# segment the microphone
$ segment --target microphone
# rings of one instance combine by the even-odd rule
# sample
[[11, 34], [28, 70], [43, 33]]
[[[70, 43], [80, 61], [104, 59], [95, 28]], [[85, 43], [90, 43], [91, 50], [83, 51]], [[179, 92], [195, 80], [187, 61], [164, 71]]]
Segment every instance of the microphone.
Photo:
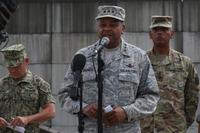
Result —
[[76, 54], [72, 62], [72, 67], [71, 67], [73, 74], [74, 78], [74, 82], [72, 88], [69, 93], [71, 99], [74, 100], [78, 100], [78, 97], [81, 95], [77, 92], [80, 92], [78, 91], [79, 89], [79, 85], [82, 79], [82, 74], [81, 74], [86, 62], [86, 58], [85, 56], [81, 54], [77, 54], [77, 56]]
[[101, 50], [104, 46], [108, 45], [110, 41], [108, 37], [104, 37], [100, 39], [99, 44], [95, 49], [95, 54], [97, 54], [97, 52]]

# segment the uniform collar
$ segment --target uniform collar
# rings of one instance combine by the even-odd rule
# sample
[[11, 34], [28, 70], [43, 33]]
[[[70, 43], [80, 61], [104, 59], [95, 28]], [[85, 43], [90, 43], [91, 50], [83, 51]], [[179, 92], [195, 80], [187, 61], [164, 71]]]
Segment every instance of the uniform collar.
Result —
[[131, 53], [130, 49], [127, 48], [127, 44], [128, 46], [127, 41], [126, 43], [122, 37], [121, 41], [122, 39], [121, 48], [121, 52], [120, 52], [122, 55], [130, 57], [131, 55]]
[[[95, 49], [98, 45], [99, 44], [99, 40], [92, 45], [82, 49], [75, 54], [82, 54], [86, 56], [86, 58], [91, 58], [89, 57], [97, 58], [97, 54], [94, 54]], [[131, 55], [132, 50], [131, 52], [131, 50], [127, 48], [128, 43], [123, 40], [125, 39], [121, 38], [120, 51], [119, 57], [120, 56], [122, 55], [130, 57]]]
[[151, 60], [151, 63], [154, 65], [166, 65], [171, 63], [175, 61], [176, 61], [177, 58], [176, 57], [175, 50], [171, 49], [169, 50], [169, 54], [167, 55], [156, 54], [153, 52], [153, 48], [152, 50], [148, 51], [147, 52]]
[[29, 84], [32, 80], [32, 74], [28, 69], [26, 76], [22, 79], [19, 81], [18, 82], [18, 83], [25, 82], [29, 82]]
[[18, 81], [14, 80], [10, 75], [6, 76], [8, 77], [3, 80], [7, 81], [10, 81], [15, 83], [16, 84], [23, 83], [21, 82], [31, 83], [32, 81], [32, 74], [28, 69], [26, 76], [22, 79]]

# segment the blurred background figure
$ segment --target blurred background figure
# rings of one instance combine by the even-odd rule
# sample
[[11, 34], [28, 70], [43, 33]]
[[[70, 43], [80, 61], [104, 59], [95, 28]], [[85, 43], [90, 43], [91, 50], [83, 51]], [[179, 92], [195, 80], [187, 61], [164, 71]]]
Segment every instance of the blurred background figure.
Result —
[[39, 125], [40, 123], [52, 118], [55, 116], [55, 100], [51, 93], [50, 85], [40, 77], [32, 73], [28, 69], [29, 59], [26, 53], [25, 48], [22, 44], [17, 44], [7, 47], [1, 50], [4, 56], [4, 63], [8, 70], [9, 74], [4, 77], [0, 79], [0, 108], [2, 108], [0, 111], [0, 133], [9, 133], [14, 132], [7, 127], [12, 126], [19, 126], [24, 127], [26, 131], [24, 132], [33, 133], [39, 133]]
[[190, 58], [185, 56], [181, 53], [171, 48], [170, 43], [170, 39], [172, 39], [174, 35], [174, 31], [172, 29], [172, 16], [152, 16], [152, 18], [149, 35], [153, 42], [153, 46], [152, 50], [148, 51], [147, 53], [151, 61], [157, 79], [160, 92], [160, 99], [158, 104], [157, 109], [154, 114], [150, 117], [141, 122], [143, 128], [142, 132], [147, 133], [178, 133], [185, 133], [188, 127], [192, 124], [195, 119], [195, 114], [197, 107], [198, 103], [199, 85], [199, 80], [198, 75], [193, 63], [191, 62]]

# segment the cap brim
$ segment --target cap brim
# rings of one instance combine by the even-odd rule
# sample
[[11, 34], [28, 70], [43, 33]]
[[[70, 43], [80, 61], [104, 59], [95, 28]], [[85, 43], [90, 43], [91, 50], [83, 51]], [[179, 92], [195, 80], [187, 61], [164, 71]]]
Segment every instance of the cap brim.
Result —
[[97, 16], [95, 19], [97, 20], [103, 18], [107, 18], [107, 17], [116, 19], [120, 21], [124, 22], [124, 20], [118, 17], [110, 15], [104, 15], [102, 16]]
[[22, 65], [23, 59], [15, 59], [17, 60], [11, 59], [13, 60], [9, 59], [10, 60], [6, 59], [4, 61], [4, 65], [7, 67], [16, 67], [20, 65], [21, 63]]
[[150, 26], [151, 29], [157, 27], [172, 28], [172, 26], [170, 25], [162, 25], [158, 24], [160, 25], [154, 25]]

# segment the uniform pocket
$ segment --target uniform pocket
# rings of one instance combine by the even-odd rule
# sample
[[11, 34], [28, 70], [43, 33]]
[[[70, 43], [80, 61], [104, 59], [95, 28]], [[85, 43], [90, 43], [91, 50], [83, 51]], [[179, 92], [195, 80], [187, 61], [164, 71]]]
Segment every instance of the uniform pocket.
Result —
[[90, 81], [95, 81], [96, 77], [95, 73], [92, 71], [84, 71], [82, 72], [83, 78], [83, 82]]
[[4, 102], [10, 99], [11, 97], [9, 95], [10, 91], [0, 91], [0, 98], [1, 102]]
[[83, 98], [84, 102], [91, 103], [89, 102], [94, 102], [96, 100], [97, 96], [97, 89], [98, 91], [97, 87], [97, 83], [95, 79], [96, 79], [96, 77], [94, 71], [83, 71], [82, 75], [83, 73]]
[[30, 103], [31, 102], [36, 102], [37, 101], [39, 96], [37, 88], [36, 88], [30, 84], [31, 85], [26, 85], [21, 87], [21, 92], [20, 96], [21, 94], [21, 99], [26, 102]]
[[136, 94], [139, 82], [139, 81], [138, 77], [136, 73], [126, 72], [120, 72], [119, 75], [119, 83], [118, 94], [119, 102], [122, 104], [120, 105], [129, 104], [135, 101]]
[[95, 79], [96, 77], [94, 69], [93, 64], [92, 62], [86, 62], [86, 64], [82, 72], [83, 78], [83, 82], [90, 81], [96, 80]]
[[169, 78], [169, 82], [171, 85], [175, 85], [173, 86], [180, 89], [184, 89], [185, 84], [188, 76], [188, 72], [182, 68], [184, 67], [183, 66], [179, 64], [176, 64], [167, 68], [167, 72], [166, 73]]

